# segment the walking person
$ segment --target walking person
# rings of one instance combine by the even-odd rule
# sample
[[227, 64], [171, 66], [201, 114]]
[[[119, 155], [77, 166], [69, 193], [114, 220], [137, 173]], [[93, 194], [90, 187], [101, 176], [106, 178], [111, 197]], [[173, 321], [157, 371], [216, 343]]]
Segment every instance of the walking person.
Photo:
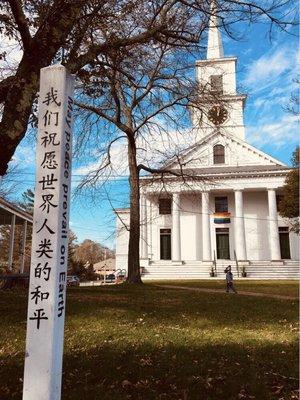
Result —
[[228, 294], [231, 289], [234, 293], [238, 293], [237, 292], [234, 286], [233, 281], [233, 275], [231, 271], [231, 265], [229, 265], [224, 271], [224, 272], [226, 275], [226, 291]]

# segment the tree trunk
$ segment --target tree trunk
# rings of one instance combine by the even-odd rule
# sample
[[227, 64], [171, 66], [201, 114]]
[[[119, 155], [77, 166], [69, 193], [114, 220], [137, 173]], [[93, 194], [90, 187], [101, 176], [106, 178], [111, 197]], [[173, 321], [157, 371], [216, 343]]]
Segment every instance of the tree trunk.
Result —
[[129, 236], [128, 259], [128, 274], [127, 283], [142, 283], [140, 273], [139, 243], [140, 241], [140, 205], [139, 203], [140, 199], [139, 172], [137, 167], [136, 150], [136, 146], [134, 138], [128, 138], [128, 160], [129, 166], [130, 198], [130, 227]]
[[25, 51], [14, 76], [10, 76], [7, 80], [7, 85], [0, 91], [1, 101], [4, 105], [3, 111], [0, 120], [0, 176], [5, 175], [7, 171], [9, 162], [12, 158], [17, 147], [25, 135], [32, 108], [33, 102], [39, 87], [39, 83], [40, 69], [50, 65], [58, 51], [64, 44], [74, 25], [79, 16], [85, 1], [81, 0], [71, 1], [55, 1], [55, 6], [51, 6], [47, 17], [42, 22], [34, 37], [31, 39], [31, 43]]
[[5, 102], [5, 106], [3, 111], [2, 120], [0, 123], [0, 176], [4, 176], [7, 171], [9, 161], [11, 160], [18, 145], [26, 133], [27, 125], [31, 111], [32, 105], [38, 89], [39, 81], [39, 69], [35, 66], [39, 64], [36, 59], [33, 66], [32, 62], [34, 61], [23, 56], [23, 58], [19, 65], [15, 80], [8, 92]]

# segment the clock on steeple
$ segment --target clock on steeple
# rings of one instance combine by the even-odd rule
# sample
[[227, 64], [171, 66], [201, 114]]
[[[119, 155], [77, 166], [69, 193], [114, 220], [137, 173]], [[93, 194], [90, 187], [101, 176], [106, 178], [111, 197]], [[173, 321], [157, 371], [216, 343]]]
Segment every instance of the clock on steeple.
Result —
[[227, 120], [228, 116], [228, 112], [225, 107], [221, 106], [213, 106], [208, 112], [208, 119], [215, 125], [220, 125], [224, 123]]

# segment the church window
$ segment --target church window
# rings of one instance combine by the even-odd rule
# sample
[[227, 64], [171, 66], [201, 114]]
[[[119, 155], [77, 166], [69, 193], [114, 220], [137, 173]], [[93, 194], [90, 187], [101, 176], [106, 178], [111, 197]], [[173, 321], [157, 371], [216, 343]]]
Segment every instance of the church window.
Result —
[[224, 164], [225, 162], [225, 150], [223, 145], [215, 145], [213, 149], [214, 163], [215, 164]]
[[222, 197], [215, 197], [215, 212], [228, 212], [228, 198], [224, 196]]
[[223, 94], [223, 76], [221, 75], [213, 75], [210, 77], [211, 91], [214, 94]]
[[169, 198], [163, 198], [159, 199], [159, 213], [160, 215], [164, 215], [171, 214], [171, 199]]

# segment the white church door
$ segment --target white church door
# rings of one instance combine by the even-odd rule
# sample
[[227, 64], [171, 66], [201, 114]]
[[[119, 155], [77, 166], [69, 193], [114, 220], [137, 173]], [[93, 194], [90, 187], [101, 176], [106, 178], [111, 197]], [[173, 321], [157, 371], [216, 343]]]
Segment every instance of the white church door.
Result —
[[229, 236], [229, 228], [217, 228], [216, 231], [216, 235], [217, 255], [217, 259], [230, 259], [230, 255]]
[[287, 227], [279, 227], [279, 233], [280, 245], [281, 259], [291, 259], [290, 251], [289, 232], [289, 228]]
[[160, 232], [160, 259], [163, 260], [171, 260], [171, 229], [161, 229]]

